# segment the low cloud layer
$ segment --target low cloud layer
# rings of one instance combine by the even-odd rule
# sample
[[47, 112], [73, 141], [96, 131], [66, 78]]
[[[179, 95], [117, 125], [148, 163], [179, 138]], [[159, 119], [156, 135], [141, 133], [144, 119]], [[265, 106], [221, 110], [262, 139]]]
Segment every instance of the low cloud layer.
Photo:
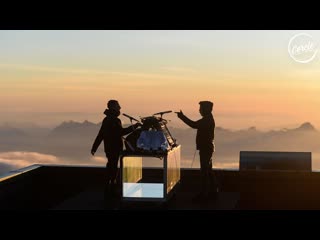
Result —
[[25, 167], [35, 164], [58, 164], [62, 162], [62, 160], [52, 155], [42, 154], [35, 152], [3, 152], [1, 153], [0, 154], [0, 174], [13, 170], [19, 169]]
[[217, 163], [213, 163], [213, 167], [215, 168], [230, 169], [239, 169], [239, 162], [227, 163], [215, 162]]
[[[53, 155], [37, 153], [38, 152], [22, 152], [16, 151], [14, 152], [0, 152], [0, 174], [26, 167], [35, 164], [61, 164], [82, 165], [82, 162], [78, 162], [74, 159], [59, 158]], [[91, 157], [86, 165], [91, 165], [104, 166], [106, 162], [105, 158], [96, 156], [98, 157]]]
[[104, 157], [94, 156], [95, 157], [91, 157], [91, 161], [94, 165], [98, 164], [101, 165], [101, 164], [105, 165], [107, 161], [108, 160]]

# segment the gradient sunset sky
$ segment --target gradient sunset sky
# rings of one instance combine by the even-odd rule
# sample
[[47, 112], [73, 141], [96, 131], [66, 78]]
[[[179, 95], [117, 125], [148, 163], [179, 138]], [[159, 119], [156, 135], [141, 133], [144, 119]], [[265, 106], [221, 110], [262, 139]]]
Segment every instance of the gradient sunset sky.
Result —
[[[297, 126], [306, 121], [311, 122], [316, 128], [320, 128], [320, 60], [318, 54], [312, 62], [304, 64], [293, 61], [288, 52], [288, 42], [297, 33], [309, 33], [316, 43], [320, 42], [320, 31], [250, 31], [246, 30], [230, 31], [189, 31], [183, 30], [157, 31], [153, 30], [83, 31], [66, 31], [0, 31], [0, 109], [1, 113], [0, 124], [33, 122], [43, 126], [54, 126], [62, 122], [71, 120], [80, 121], [88, 120], [97, 123], [104, 117], [103, 112], [109, 99], [119, 99], [123, 112], [135, 117], [146, 116], [156, 112], [170, 110], [175, 111], [182, 110], [186, 115], [195, 120], [200, 119], [198, 102], [202, 100], [210, 100], [214, 102], [214, 114], [217, 126], [234, 129], [247, 128], [254, 125], [259, 129], [266, 129]], [[180, 123], [172, 112], [168, 117], [174, 122]], [[126, 118], [121, 117], [124, 123], [129, 123]]]

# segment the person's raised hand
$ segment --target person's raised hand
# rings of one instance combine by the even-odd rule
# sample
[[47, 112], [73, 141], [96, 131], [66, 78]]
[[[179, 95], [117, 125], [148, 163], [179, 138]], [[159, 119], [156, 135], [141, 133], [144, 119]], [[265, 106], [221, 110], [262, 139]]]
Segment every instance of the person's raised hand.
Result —
[[174, 112], [176, 113], [178, 118], [181, 118], [183, 115], [183, 113], [180, 109], [180, 112]]

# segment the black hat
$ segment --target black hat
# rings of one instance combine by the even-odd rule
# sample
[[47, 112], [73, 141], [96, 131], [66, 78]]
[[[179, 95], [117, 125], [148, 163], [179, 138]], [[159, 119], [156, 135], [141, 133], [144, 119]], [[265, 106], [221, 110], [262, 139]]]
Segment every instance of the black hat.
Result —
[[209, 101], [200, 101], [199, 103], [201, 108], [205, 111], [204, 112], [210, 113], [212, 110], [213, 106], [213, 102]]
[[114, 106], [119, 104], [117, 100], [111, 99], [113, 100], [109, 100], [107, 104], [107, 105], [109, 109], [113, 107]]

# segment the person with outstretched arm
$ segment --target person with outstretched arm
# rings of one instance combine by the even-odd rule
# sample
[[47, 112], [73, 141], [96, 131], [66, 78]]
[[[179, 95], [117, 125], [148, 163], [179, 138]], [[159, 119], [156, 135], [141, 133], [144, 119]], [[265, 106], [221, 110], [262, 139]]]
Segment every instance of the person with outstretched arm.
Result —
[[213, 102], [209, 101], [199, 101], [200, 106], [199, 111], [202, 117], [200, 120], [194, 121], [185, 116], [182, 111], [176, 112], [178, 117], [186, 124], [192, 128], [197, 129], [196, 140], [196, 149], [199, 150], [200, 160], [201, 187], [200, 193], [196, 196], [195, 200], [202, 200], [208, 198], [210, 193], [216, 194], [218, 190], [216, 178], [213, 174], [212, 169], [212, 160], [213, 152], [215, 152], [214, 137], [215, 125], [215, 121], [212, 112], [213, 106]]

